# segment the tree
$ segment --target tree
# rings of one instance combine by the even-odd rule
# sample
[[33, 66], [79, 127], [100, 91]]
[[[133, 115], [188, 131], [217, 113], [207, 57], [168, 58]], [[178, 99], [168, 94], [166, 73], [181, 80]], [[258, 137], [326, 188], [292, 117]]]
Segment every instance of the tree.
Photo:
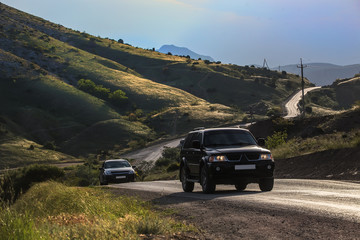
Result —
[[118, 42], [119, 43], [124, 44], [124, 43], [123, 39], [119, 39]]
[[97, 85], [92, 81], [88, 79], [80, 79], [78, 82], [78, 87], [79, 89], [97, 97], [104, 99], [106, 99], [108, 96], [110, 92], [110, 88], [106, 88], [101, 85]]
[[113, 103], [117, 105], [121, 105], [127, 102], [128, 98], [126, 95], [126, 93], [119, 89], [120, 90], [117, 90], [109, 94], [109, 98]]

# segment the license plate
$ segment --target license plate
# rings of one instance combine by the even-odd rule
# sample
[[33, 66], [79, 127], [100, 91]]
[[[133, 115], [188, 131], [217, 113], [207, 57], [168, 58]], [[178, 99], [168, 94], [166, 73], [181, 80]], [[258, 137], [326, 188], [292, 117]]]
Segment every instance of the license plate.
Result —
[[122, 179], [126, 178], [126, 176], [116, 176], [116, 179]]
[[250, 164], [248, 165], [235, 165], [235, 170], [252, 170], [256, 169], [256, 165], [254, 164]]

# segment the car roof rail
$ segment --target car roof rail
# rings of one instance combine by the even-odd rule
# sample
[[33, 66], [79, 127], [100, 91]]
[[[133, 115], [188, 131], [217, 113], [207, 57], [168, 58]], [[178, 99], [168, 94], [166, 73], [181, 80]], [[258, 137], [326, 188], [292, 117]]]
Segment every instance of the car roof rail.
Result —
[[193, 129], [193, 131], [202, 130], [206, 129], [204, 128], [206, 127], [197, 127]]

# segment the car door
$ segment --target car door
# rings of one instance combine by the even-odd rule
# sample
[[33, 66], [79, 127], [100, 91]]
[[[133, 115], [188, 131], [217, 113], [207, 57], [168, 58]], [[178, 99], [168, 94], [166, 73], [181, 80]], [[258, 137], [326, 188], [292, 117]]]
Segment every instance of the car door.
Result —
[[202, 134], [201, 132], [197, 132], [195, 133], [194, 133], [190, 141], [190, 145], [188, 157], [187, 162], [188, 160], [188, 166], [190, 170], [192, 176], [194, 176], [198, 177], [199, 175], [199, 169], [200, 163], [202, 156], [202, 151], [200, 147], [201, 144]]

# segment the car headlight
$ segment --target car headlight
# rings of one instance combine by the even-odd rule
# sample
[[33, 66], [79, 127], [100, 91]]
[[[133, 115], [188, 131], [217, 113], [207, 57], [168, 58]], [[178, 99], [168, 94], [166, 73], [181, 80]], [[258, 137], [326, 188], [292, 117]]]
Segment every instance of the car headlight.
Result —
[[105, 170], [104, 173], [106, 175], [110, 175], [111, 173], [111, 171], [109, 170]]
[[260, 156], [260, 160], [273, 160], [272, 154], [268, 153], [270, 154], [261, 154]]
[[136, 173], [135, 172], [134, 170], [131, 170], [127, 173], [132, 174]]
[[209, 158], [209, 162], [222, 162], [227, 160], [226, 156], [224, 155], [219, 155], [215, 156], [210, 156]]

